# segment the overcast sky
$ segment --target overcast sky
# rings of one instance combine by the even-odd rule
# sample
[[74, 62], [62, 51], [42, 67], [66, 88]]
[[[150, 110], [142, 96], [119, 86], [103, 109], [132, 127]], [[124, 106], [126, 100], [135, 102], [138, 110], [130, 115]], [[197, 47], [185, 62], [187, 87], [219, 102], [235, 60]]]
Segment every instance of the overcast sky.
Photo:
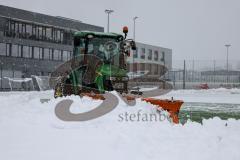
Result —
[[119, 33], [124, 25], [129, 26], [129, 36], [132, 37], [133, 25], [133, 17], [138, 16], [136, 27], [136, 39], [137, 41], [173, 49], [173, 60], [180, 60], [185, 59], [190, 60], [194, 59], [197, 60], [221, 60], [226, 59], [226, 49], [224, 44], [231, 43], [230, 54], [229, 59], [240, 60], [240, 0], [0, 0], [0, 4], [56, 16], [61, 16], [79, 20], [91, 24], [103, 26], [106, 30], [107, 22], [107, 17], [103, 10], [110, 8], [115, 11], [110, 18], [110, 31]]

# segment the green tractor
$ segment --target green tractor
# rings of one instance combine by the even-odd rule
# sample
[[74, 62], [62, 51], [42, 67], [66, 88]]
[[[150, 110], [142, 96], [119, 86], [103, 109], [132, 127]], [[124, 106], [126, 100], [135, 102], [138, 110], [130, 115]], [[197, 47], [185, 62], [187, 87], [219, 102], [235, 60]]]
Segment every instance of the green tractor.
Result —
[[54, 96], [57, 97], [65, 96], [74, 94], [79, 95], [87, 93], [102, 94], [106, 91], [111, 91], [115, 90], [121, 93], [128, 93], [128, 84], [127, 67], [126, 60], [130, 53], [130, 50], [136, 50], [135, 42], [131, 39], [126, 39], [128, 31], [128, 27], [124, 27], [123, 30], [124, 36], [120, 34], [112, 33], [108, 33], [85, 31], [79, 31], [74, 34], [74, 50], [73, 54], [72, 59], [57, 68], [59, 69], [52, 73], [51, 77], [55, 77], [55, 91]]
[[[73, 114], [70, 112], [67, 104], [63, 107], [61, 102], [70, 101], [64, 100], [57, 104], [55, 111], [57, 110], [56, 115], [61, 119], [67, 121], [84, 121], [96, 118], [105, 114], [113, 110], [118, 105], [118, 100], [115, 95], [109, 93], [103, 94], [107, 91], [117, 90], [119, 97], [128, 105], [133, 107], [136, 103], [136, 98], [142, 97], [142, 100], [158, 106], [169, 112], [174, 123], [178, 123], [178, 114], [183, 101], [176, 101], [172, 99], [171, 100], [148, 98], [168, 93], [173, 88], [169, 83], [165, 88], [167, 89], [161, 89], [161, 85], [155, 90], [139, 92], [141, 91], [128, 92], [128, 86], [129, 78], [127, 74], [127, 58], [130, 54], [130, 50], [136, 50], [136, 43], [131, 39], [126, 39], [128, 31], [127, 27], [124, 27], [123, 31], [124, 35], [113, 33], [107, 33], [84, 31], [74, 33], [74, 51], [73, 56], [70, 60], [59, 66], [56, 69], [51, 75], [49, 83], [51, 87], [55, 88], [54, 96], [55, 98], [64, 96], [73, 95], [86, 96], [91, 97], [94, 99], [99, 99], [104, 100], [102, 104], [96, 108], [86, 113]], [[136, 81], [136, 79], [132, 79], [132, 81]]]

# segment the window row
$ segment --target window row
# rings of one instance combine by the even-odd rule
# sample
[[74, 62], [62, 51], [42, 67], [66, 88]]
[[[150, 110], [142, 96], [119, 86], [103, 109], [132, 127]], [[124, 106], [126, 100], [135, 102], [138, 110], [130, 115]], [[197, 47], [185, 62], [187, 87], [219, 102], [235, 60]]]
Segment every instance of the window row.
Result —
[[160, 72], [162, 69], [159, 65], [155, 64], [146, 64], [142, 63], [138, 64], [139, 63], [135, 63], [132, 65], [128, 65], [128, 68], [127, 66], [128, 71], [134, 71], [132, 72], [141, 71], [148, 71], [150, 75], [155, 75], [160, 74]]
[[28, 39], [45, 41], [50, 42], [66, 44], [72, 45], [72, 34], [69, 32], [65, 31], [65, 30], [52, 27], [39, 25], [32, 23], [28, 23], [11, 20], [8, 20], [5, 25], [5, 29], [4, 30], [5, 36], [11, 37], [22, 38]]
[[[154, 53], [152, 49], [148, 49], [147, 59], [150, 60], [158, 61], [159, 59], [159, 52], [155, 50]], [[140, 56], [139, 58], [143, 59], [147, 58], [146, 57], [146, 50], [145, 48], [141, 48]], [[133, 58], [138, 58], [138, 56], [139, 54], [138, 55], [139, 51], [137, 47], [135, 52], [134, 50], [133, 53]], [[160, 61], [164, 61], [165, 53], [166, 52], [162, 52], [161, 56]]]
[[46, 60], [65, 61], [70, 60], [72, 52], [70, 51], [66, 51], [49, 48], [44, 48], [32, 46], [28, 46], [16, 44], [4, 43], [0, 43], [0, 56], [8, 56], [26, 58], [42, 59]]

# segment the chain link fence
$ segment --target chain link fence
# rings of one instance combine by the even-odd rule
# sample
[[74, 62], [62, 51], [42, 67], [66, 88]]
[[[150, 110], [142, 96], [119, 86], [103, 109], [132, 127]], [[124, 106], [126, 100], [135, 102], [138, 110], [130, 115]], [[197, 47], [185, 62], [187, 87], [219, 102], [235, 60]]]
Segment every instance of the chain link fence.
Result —
[[172, 82], [175, 89], [186, 89], [217, 88], [221, 87], [230, 88], [240, 87], [240, 61], [236, 61], [232, 60], [228, 62], [228, 67], [226, 61], [206, 60], [180, 60], [178, 61], [173, 61], [173, 68], [170, 70], [168, 72], [165, 76], [166, 79]]
[[[226, 61], [206, 60], [179, 60], [173, 61], [173, 65], [172, 69], [169, 69], [167, 73], [161, 78], [159, 74], [159, 79], [163, 79], [173, 84], [174, 89], [198, 89], [217, 88], [221, 87], [228, 88], [240, 88], [240, 61], [235, 61], [233, 60], [229, 61], [228, 66]], [[38, 66], [23, 64], [17, 66], [14, 64], [7, 64], [1, 63], [0, 66], [0, 91], [19, 90], [35, 90], [40, 88], [33, 84], [38, 81], [34, 80], [32, 78], [37, 76], [39, 81], [42, 80], [42, 88], [47, 88], [48, 84], [43, 83], [48, 83], [47, 80], [51, 72], [50, 70], [46, 71]]]

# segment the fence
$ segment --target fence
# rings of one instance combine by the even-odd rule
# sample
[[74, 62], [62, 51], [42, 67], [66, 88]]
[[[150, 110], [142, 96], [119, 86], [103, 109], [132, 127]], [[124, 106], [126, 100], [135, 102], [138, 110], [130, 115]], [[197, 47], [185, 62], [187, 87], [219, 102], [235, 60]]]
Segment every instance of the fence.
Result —
[[[209, 88], [226, 87], [240, 87], [240, 61], [229, 61], [227, 68], [226, 61], [220, 61], [212, 60], [214, 61], [204, 60], [180, 60], [178, 61], [172, 61], [173, 66], [171, 70], [170, 68], [167, 73], [164, 75], [164, 79], [171, 82], [175, 89], [184, 89], [199, 88], [203, 84], [207, 84]], [[13, 64], [7, 64], [7, 66], [0, 62], [0, 90], [10, 90], [9, 79], [15, 79], [16, 85], [12, 86], [14, 90], [26, 90], [21, 88], [21, 86], [25, 86], [31, 84], [27, 78], [31, 78], [32, 75], [41, 76], [47, 76], [51, 73], [49, 71], [43, 72], [43, 69], [33, 65], [31, 65], [35, 67], [30, 67], [30, 65], [22, 64], [21, 66], [17, 66]], [[32, 87], [24, 87], [28, 90], [32, 90]], [[159, 74], [159, 78], [163, 78]]]
[[42, 71], [43, 69], [36, 66], [37, 65], [33, 65], [21, 64], [23, 65], [17, 64], [19, 65], [12, 64], [8, 64], [0, 63], [0, 91], [19, 90], [36, 90], [36, 85], [34, 89], [34, 83], [32, 79], [34, 75], [35, 76], [42, 77], [42, 79], [46, 79], [46, 77], [51, 73], [49, 72], [44, 72]]
[[176, 89], [187, 88], [197, 88], [201, 87], [202, 84], [207, 84], [209, 88], [226, 87], [230, 88], [235, 87], [239, 87], [240, 85], [240, 61], [229, 61], [228, 66], [226, 65], [226, 61], [220, 61], [212, 60], [214, 61], [204, 60], [195, 60], [187, 61], [181, 60], [183, 61], [173, 61], [173, 68], [170, 70], [168, 72], [165, 76], [166, 79], [171, 81]]

